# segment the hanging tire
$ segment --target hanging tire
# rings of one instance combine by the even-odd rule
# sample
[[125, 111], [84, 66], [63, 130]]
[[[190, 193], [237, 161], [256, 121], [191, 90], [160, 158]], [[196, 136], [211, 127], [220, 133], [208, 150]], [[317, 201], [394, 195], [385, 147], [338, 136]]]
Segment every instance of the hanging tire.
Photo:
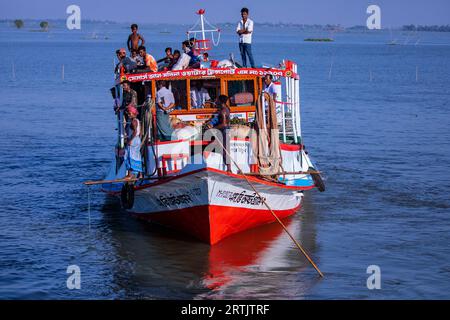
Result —
[[134, 188], [133, 184], [125, 183], [122, 188], [121, 193], [121, 204], [123, 209], [130, 209], [133, 207], [134, 203]]
[[[320, 173], [312, 173], [310, 174], [313, 180], [315, 185], [320, 192], [324, 192], [325, 190], [325, 185], [321, 176]], [[308, 171], [316, 171], [316, 169], [312, 167], [309, 167]]]

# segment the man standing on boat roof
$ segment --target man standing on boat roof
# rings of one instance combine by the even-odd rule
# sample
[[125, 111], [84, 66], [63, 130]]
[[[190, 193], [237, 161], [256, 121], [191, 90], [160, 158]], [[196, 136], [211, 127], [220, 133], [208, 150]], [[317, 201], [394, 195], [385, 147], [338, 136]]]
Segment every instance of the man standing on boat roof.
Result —
[[253, 28], [254, 24], [252, 20], [248, 18], [249, 9], [245, 8], [241, 8], [241, 14], [242, 20], [238, 24], [236, 31], [239, 36], [239, 47], [241, 55], [243, 66], [247, 68], [247, 55], [249, 59], [251, 67], [255, 69], [255, 65], [253, 57], [251, 48]]

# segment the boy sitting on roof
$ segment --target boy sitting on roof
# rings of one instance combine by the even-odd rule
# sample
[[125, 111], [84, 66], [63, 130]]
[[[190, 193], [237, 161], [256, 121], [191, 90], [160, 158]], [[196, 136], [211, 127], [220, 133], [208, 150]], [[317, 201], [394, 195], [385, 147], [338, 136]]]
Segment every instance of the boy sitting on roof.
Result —
[[168, 67], [167, 65], [168, 70], [173, 70], [174, 67], [177, 63], [180, 58], [181, 54], [179, 50], [175, 50], [173, 54], [173, 58], [172, 59], [168, 65]]
[[166, 56], [165, 57], [158, 60], [157, 62], [158, 64], [163, 62], [168, 65], [173, 58], [172, 49], [173, 48], [169, 47], [165, 49], [165, 52]]
[[210, 68], [211, 66], [211, 62], [209, 60], [209, 54], [206, 52], [204, 52], [202, 56], [201, 62], [200, 64], [200, 68], [205, 69]]
[[131, 52], [131, 60], [133, 60], [137, 65], [139, 67], [144, 65], [143, 58], [139, 55], [138, 50], [132, 49]]

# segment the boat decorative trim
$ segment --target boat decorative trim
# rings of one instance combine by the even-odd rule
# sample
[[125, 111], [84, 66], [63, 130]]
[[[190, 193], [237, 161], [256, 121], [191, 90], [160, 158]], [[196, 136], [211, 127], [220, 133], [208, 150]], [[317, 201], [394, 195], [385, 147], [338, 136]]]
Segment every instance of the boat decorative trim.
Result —
[[262, 77], [267, 74], [271, 74], [275, 77], [282, 77], [298, 79], [298, 74], [290, 70], [284, 69], [278, 69], [270, 68], [272, 69], [260, 68], [211, 68], [207, 69], [191, 69], [167, 71], [155, 72], [148, 72], [133, 74], [125, 74], [123, 80], [127, 80], [131, 82], [138, 82], [156, 80], [163, 80], [196, 77], [208, 77], [233, 76], [253, 76]]

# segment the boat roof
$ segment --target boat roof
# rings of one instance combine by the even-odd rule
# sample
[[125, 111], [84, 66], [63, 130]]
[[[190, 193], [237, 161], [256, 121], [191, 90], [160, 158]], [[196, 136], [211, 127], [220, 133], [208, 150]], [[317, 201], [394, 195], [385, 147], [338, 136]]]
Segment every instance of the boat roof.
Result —
[[267, 68], [206, 68], [204, 69], [195, 69], [173, 70], [154, 72], [129, 73], [124, 75], [121, 80], [127, 80], [131, 82], [141, 82], [155, 80], [180, 80], [194, 78], [220, 78], [225, 77], [230, 78], [234, 77], [238, 78], [247, 77], [262, 77], [268, 74], [272, 75], [275, 77], [281, 77], [299, 79], [299, 75], [291, 70], [289, 69]]

